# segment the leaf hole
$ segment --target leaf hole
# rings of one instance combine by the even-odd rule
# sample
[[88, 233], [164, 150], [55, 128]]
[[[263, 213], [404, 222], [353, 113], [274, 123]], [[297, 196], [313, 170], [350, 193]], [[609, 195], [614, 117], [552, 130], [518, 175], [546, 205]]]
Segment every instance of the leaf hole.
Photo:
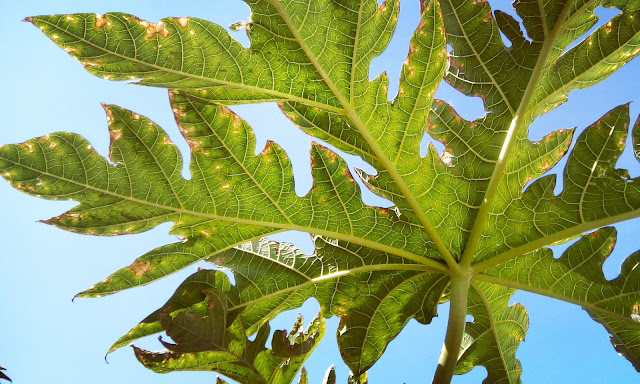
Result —
[[313, 254], [315, 250], [315, 245], [310, 234], [306, 232], [292, 230], [281, 232], [267, 236], [270, 239], [277, 242], [285, 242], [290, 243], [296, 246], [306, 254], [309, 255]]
[[444, 101], [453, 106], [457, 114], [467, 120], [472, 121], [483, 117], [491, 111], [486, 110], [483, 99], [478, 96], [467, 96], [443, 80], [435, 93], [435, 97]]

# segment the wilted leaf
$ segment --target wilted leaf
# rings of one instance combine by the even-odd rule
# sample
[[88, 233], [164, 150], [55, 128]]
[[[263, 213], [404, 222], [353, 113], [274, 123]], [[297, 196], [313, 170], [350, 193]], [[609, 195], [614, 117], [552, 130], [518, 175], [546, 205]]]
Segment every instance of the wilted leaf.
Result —
[[[270, 332], [268, 324], [262, 327], [253, 341], [248, 340], [241, 321], [228, 312], [229, 300], [224, 289], [209, 288], [204, 290], [206, 307], [200, 310], [182, 311], [173, 316], [165, 313], [158, 316], [163, 329], [175, 343], [160, 340], [168, 350], [164, 352], [151, 352], [134, 347], [137, 359], [148, 368], [160, 373], [165, 373], [180, 370], [212, 370], [244, 383], [291, 383], [306, 359], [324, 333], [324, 322], [322, 318], [315, 318], [304, 331], [302, 317], [297, 320], [290, 334], [293, 339], [283, 342], [280, 338], [285, 331], [276, 331], [272, 343], [272, 349], [266, 349], [265, 344]], [[210, 275], [221, 274], [213, 271], [201, 272]]]

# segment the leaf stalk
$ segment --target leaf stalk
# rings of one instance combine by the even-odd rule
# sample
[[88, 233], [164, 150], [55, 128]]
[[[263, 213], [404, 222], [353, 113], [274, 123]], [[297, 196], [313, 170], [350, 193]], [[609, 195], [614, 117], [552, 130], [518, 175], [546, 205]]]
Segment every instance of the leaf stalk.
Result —
[[444, 342], [438, 364], [432, 384], [450, 384], [460, 355], [460, 351], [466, 324], [466, 320], [468, 299], [468, 295], [472, 273], [471, 268], [459, 268], [451, 275], [450, 286], [450, 309], [447, 329]]

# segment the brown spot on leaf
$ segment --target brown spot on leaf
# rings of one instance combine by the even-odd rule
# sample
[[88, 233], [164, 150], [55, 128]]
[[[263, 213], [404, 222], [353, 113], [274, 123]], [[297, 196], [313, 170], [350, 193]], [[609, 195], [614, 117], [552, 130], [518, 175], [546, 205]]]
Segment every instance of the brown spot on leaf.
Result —
[[337, 158], [338, 157], [336, 153], [325, 147], [324, 149], [328, 150], [327, 151], [327, 155], [329, 158], [331, 162], [335, 162], [335, 161]]
[[233, 125], [236, 130], [240, 128], [242, 124], [242, 121], [239, 115], [233, 114]]
[[136, 259], [131, 265], [126, 267], [134, 272], [136, 277], [140, 277], [144, 275], [153, 269], [152, 263], [140, 261], [139, 259]]
[[173, 144], [171, 140], [168, 136], [165, 136], [163, 139], [163, 143], [166, 144]]
[[100, 66], [101, 64], [101, 62], [97, 61], [83, 61], [82, 64], [85, 68], [88, 67]]
[[385, 0], [379, 7], [377, 11], [378, 16], [379, 15], [383, 13], [387, 10], [387, 4]]
[[73, 220], [80, 220], [81, 218], [81, 216], [77, 213], [66, 213], [62, 215], [58, 218], [69, 218]]
[[296, 121], [297, 119], [297, 115], [296, 115], [292, 113], [284, 112], [285, 116], [292, 121]]
[[109, 123], [110, 124], [113, 120], [113, 113], [111, 110], [109, 105], [103, 103], [101, 104], [106, 113], [107, 123]]
[[608, 35], [611, 32], [612, 28], [612, 23], [610, 20], [607, 24], [606, 22], [605, 29], [605, 31]]
[[462, 62], [455, 60], [450, 56], [449, 59], [449, 65], [459, 70], [463, 70], [464, 66]]
[[421, 34], [425, 33], [423, 31], [423, 30], [426, 24], [426, 22], [422, 21], [418, 24], [417, 31]]
[[122, 135], [122, 131], [120, 130], [111, 130], [110, 132], [110, 136], [112, 141], [118, 140]]
[[100, 14], [96, 14], [95, 17], [95, 25], [97, 28], [101, 28], [108, 24], [108, 21], [104, 15]]
[[266, 157], [269, 153], [274, 142], [271, 140], [267, 140], [266, 144], [264, 148], [260, 153], [261, 155]]
[[28, 142], [23, 142], [21, 145], [27, 149], [29, 153], [33, 153], [34, 152], [33, 145]]
[[142, 26], [146, 29], [147, 33], [147, 38], [150, 39], [154, 37], [158, 34], [163, 37], [167, 37], [169, 35], [169, 31], [166, 26], [161, 20], [156, 23], [149, 22], [145, 20], [137, 19]]
[[187, 17], [176, 17], [178, 18], [174, 18], [179, 25], [184, 28], [185, 28], [188, 26], [189, 20]]
[[550, 164], [549, 160], [545, 160], [540, 166], [540, 169], [545, 172], [548, 171], [551, 167], [551, 162]]
[[408, 56], [411, 56], [415, 51], [416, 53], [417, 49], [412, 43], [409, 45], [409, 49]]
[[64, 50], [68, 53], [72, 53], [76, 51], [76, 49], [72, 47], [65, 47]]
[[178, 124], [178, 127], [181, 133], [185, 136], [187, 136], [194, 131], [194, 128], [192, 127], [186, 127], [180, 124]]
[[230, 109], [225, 105], [219, 105], [220, 114], [223, 116], [227, 116], [231, 114], [232, 113]]
[[190, 139], [187, 138], [186, 140], [190, 148], [193, 150], [197, 149], [198, 147], [202, 145], [202, 142], [198, 140]]
[[186, 113], [183, 109], [177, 107], [173, 107], [172, 110], [176, 118], [178, 118], [178, 119], [183, 117], [187, 114]]
[[343, 174], [350, 180], [355, 182], [355, 180], [352, 175], [349, 169], [350, 168], [345, 167], [342, 171]]

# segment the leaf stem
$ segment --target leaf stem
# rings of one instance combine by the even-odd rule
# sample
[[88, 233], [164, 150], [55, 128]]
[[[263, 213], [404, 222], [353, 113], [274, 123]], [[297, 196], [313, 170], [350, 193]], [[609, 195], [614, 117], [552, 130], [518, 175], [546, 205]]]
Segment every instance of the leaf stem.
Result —
[[470, 268], [459, 268], [451, 275], [450, 288], [450, 308], [448, 324], [444, 342], [438, 364], [432, 384], [449, 384], [452, 379], [457, 362], [459, 358], [461, 346], [466, 324], [468, 293], [472, 274]]

